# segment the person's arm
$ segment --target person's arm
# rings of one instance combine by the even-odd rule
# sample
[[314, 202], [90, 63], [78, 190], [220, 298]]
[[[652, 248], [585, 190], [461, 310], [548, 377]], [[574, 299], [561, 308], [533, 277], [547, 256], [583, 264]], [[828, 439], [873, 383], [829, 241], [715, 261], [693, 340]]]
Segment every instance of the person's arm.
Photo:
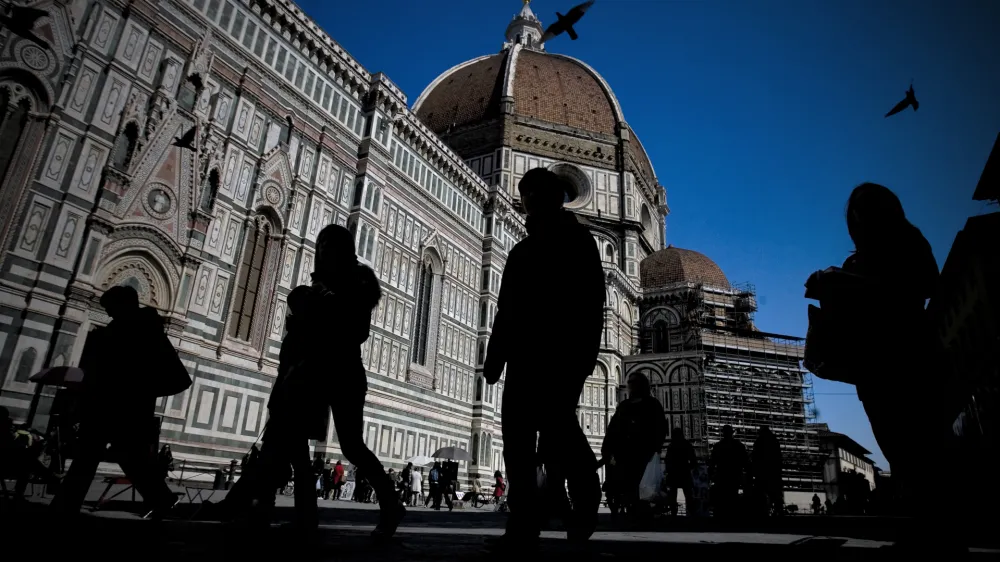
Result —
[[495, 315], [484, 364], [484, 376], [487, 384], [494, 384], [498, 381], [509, 358], [512, 330], [508, 316], [510, 312], [509, 308], [517, 297], [518, 283], [521, 273], [518, 247], [516, 245], [510, 252], [503, 272], [497, 304], [497, 310]]

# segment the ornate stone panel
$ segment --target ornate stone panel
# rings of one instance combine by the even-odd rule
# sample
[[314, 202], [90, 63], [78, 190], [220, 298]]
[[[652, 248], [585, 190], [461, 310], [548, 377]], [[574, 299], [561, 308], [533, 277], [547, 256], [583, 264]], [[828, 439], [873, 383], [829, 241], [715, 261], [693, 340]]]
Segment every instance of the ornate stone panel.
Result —
[[252, 129], [252, 125], [254, 114], [254, 106], [253, 102], [245, 98], [241, 98], [237, 107], [236, 116], [232, 129], [232, 132], [235, 137], [244, 141], [248, 141], [248, 136]]
[[120, 16], [110, 9], [103, 9], [98, 20], [97, 24], [93, 29], [89, 45], [97, 52], [103, 55], [107, 55], [112, 45], [117, 25], [120, 20]]
[[96, 195], [102, 171], [111, 149], [89, 138], [85, 140], [77, 162], [77, 166], [69, 186], [70, 192], [89, 201], [93, 200]]
[[77, 73], [77, 77], [66, 103], [65, 111], [69, 115], [85, 122], [87, 121], [87, 113], [92, 98], [98, 87], [101, 70], [97, 63], [86, 58]]
[[17, 253], [30, 258], [35, 258], [38, 251], [54, 205], [53, 201], [36, 194], [28, 208], [16, 248]]
[[51, 146], [45, 163], [39, 176], [39, 180], [42, 184], [60, 191], [62, 181], [67, 171], [78, 136], [65, 129], [59, 129]]
[[61, 215], [56, 225], [52, 239], [49, 245], [46, 263], [71, 270], [75, 261], [85, 228], [87, 211], [67, 204], [63, 207]]
[[114, 70], [109, 70], [104, 89], [92, 121], [93, 125], [112, 135], [116, 134], [122, 110], [128, 98], [130, 87], [129, 80]]
[[163, 45], [156, 40], [150, 39], [147, 44], [140, 63], [138, 67], [137, 76], [148, 84], [152, 84], [156, 76], [159, 63], [164, 51]]
[[136, 20], [129, 20], [119, 40], [115, 58], [128, 68], [135, 71], [139, 65], [148, 35], [148, 32]]

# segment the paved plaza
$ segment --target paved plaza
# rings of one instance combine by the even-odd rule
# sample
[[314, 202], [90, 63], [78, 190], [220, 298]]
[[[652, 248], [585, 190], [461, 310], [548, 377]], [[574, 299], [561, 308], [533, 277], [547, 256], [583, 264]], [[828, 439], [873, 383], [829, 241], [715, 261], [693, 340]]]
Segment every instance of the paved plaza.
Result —
[[[40, 486], [29, 501], [15, 505], [8, 501], [2, 506], [4, 534], [31, 548], [33, 560], [65, 560], [85, 556], [89, 560], [164, 560], [189, 562], [230, 560], [297, 559], [386, 561], [393, 560], [474, 560], [492, 557], [482, 548], [485, 537], [501, 535], [506, 516], [488, 507], [435, 511], [420, 507], [410, 509], [396, 539], [390, 545], [374, 546], [367, 536], [377, 521], [377, 505], [320, 500], [321, 547], [309, 556], [299, 551], [288, 531], [276, 524], [267, 532], [252, 532], [240, 526], [200, 520], [198, 497], [192, 504], [186, 495], [170, 520], [157, 522], [140, 519], [141, 505], [132, 502], [128, 491], [95, 512], [92, 507], [106, 486], [95, 481], [82, 516], [71, 524], [53, 524], [44, 509], [51, 498], [43, 496]], [[584, 549], [573, 549], [562, 532], [545, 531], [539, 558], [594, 560], [630, 560], [653, 556], [696, 557], [714, 559], [720, 556], [766, 557], [770, 559], [787, 559], [848, 557], [871, 559], [893, 557], [886, 548], [893, 539], [895, 525], [889, 520], [801, 516], [752, 523], [728, 524], [712, 519], [680, 519], [656, 521], [647, 529], [623, 529], [612, 523], [608, 515], [603, 513], [598, 531]], [[277, 520], [292, 520], [292, 498], [278, 496]], [[975, 555], [995, 557], [1000, 551], [978, 549]], [[212, 501], [220, 500], [226, 492], [215, 492]]]

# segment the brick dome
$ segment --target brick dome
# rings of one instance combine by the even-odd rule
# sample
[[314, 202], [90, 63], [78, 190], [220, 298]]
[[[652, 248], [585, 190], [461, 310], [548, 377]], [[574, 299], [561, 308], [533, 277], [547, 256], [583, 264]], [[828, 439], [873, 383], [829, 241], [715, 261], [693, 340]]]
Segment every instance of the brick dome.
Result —
[[440, 134], [489, 122], [501, 116], [504, 99], [513, 100], [512, 111], [514, 115], [587, 132], [615, 136], [618, 123], [625, 123], [619, 104], [607, 83], [594, 69], [574, 58], [520, 45], [510, 45], [500, 53], [477, 58], [455, 66], [443, 73], [428, 86], [413, 105], [413, 111], [434, 132]]
[[676, 283], [698, 283], [718, 288], [726, 289], [730, 287], [728, 280], [719, 266], [705, 255], [695, 251], [669, 246], [653, 253], [640, 263], [640, 272], [641, 286], [645, 289], [653, 289], [670, 285]]

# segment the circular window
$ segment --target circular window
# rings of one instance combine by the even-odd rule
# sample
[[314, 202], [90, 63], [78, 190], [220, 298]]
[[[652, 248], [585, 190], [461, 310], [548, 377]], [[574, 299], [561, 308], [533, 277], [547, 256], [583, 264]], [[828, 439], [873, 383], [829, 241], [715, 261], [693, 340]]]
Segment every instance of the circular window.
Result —
[[567, 209], [577, 209], [585, 207], [590, 202], [591, 196], [591, 183], [589, 177], [578, 167], [570, 164], [562, 163], [555, 163], [547, 168], [568, 182], [568, 190], [564, 202]]
[[168, 218], [172, 213], [173, 207], [171, 194], [165, 188], [157, 186], [148, 191], [146, 199], [146, 207], [150, 214], [157, 218]]

